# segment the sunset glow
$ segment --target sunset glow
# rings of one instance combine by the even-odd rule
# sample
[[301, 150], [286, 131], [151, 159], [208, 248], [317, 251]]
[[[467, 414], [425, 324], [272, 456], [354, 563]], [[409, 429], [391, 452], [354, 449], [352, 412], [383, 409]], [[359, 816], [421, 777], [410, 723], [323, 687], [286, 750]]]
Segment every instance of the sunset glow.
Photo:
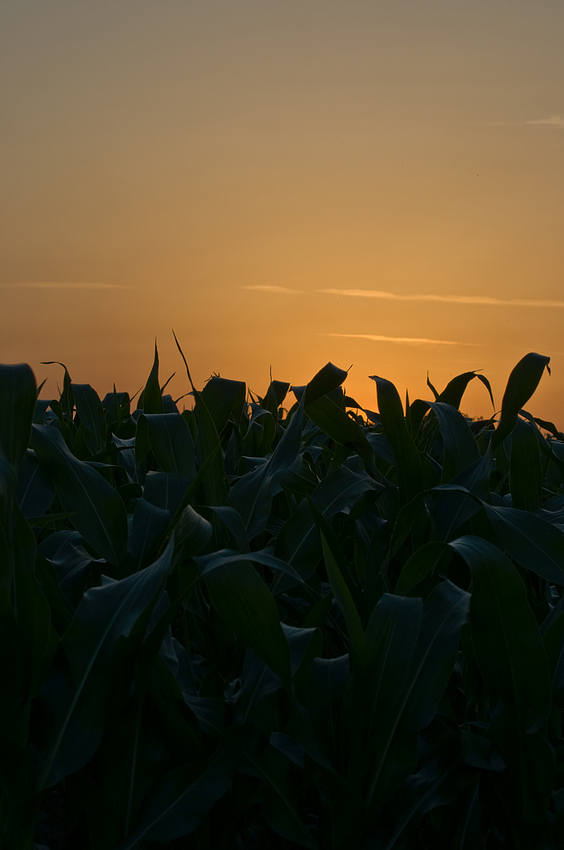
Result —
[[[176, 370], [170, 389], [176, 398], [190, 390], [172, 335], [174, 329], [199, 387], [213, 373], [245, 382], [254, 393], [264, 394], [270, 377], [303, 385], [328, 361], [350, 371], [346, 391], [366, 407], [375, 409], [374, 372], [394, 382], [402, 396], [428, 398], [427, 373], [438, 390], [459, 373], [480, 368], [491, 382], [497, 409], [511, 368], [529, 350], [550, 356], [552, 376], [545, 375], [531, 403], [531, 413], [564, 425], [564, 248], [563, 231], [564, 69], [564, 7], [554, 2], [416, 2], [412, 0], [286, 0], [97, 2], [8, 0], [0, 8], [3, 190], [0, 236], [0, 363], [29, 362], [48, 397], [62, 381], [61, 368], [41, 361], [65, 362], [75, 383], [90, 383], [102, 394], [116, 387], [134, 394], [147, 379], [157, 338], [163, 383]], [[470, 416], [493, 413], [485, 387], [474, 380], [462, 403]]]

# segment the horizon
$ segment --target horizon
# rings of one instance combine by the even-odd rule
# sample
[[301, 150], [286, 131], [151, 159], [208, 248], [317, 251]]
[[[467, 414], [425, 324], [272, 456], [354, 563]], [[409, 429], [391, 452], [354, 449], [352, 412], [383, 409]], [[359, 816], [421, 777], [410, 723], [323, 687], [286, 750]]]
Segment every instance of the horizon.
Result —
[[[46, 7], [31, 0], [8, 0], [0, 10], [2, 101], [6, 130], [0, 142], [4, 172], [0, 288], [0, 363], [29, 362], [48, 396], [62, 381], [60, 367], [40, 365], [50, 359], [65, 363], [74, 382], [91, 384], [101, 395], [115, 387], [133, 394], [145, 384], [157, 338], [163, 383], [176, 370], [170, 386], [174, 398], [190, 389], [170, 330], [175, 329], [198, 388], [213, 374], [244, 382], [253, 393], [264, 394], [271, 377], [301, 386], [329, 361], [350, 372], [346, 391], [364, 407], [377, 410], [373, 373], [394, 382], [402, 399], [429, 398], [426, 373], [439, 391], [457, 374], [478, 369], [490, 380], [498, 410], [511, 368], [529, 351], [549, 356], [552, 376], [545, 375], [527, 409], [564, 429], [564, 311], [562, 222], [564, 118], [562, 33], [564, 9], [556, 3], [495, 4], [405, 0], [262, 3], [256, 0], [166, 3], [55, 0]], [[484, 386], [473, 380], [461, 407], [472, 418], [494, 413]]]

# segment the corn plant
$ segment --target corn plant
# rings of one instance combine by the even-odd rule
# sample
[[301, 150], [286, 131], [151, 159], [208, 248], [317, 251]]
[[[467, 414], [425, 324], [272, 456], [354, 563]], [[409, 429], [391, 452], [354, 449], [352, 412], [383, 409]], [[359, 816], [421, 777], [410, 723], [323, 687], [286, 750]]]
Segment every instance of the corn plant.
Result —
[[428, 382], [432, 400], [402, 401], [393, 383], [374, 375], [379, 411], [362, 410], [342, 389], [348, 373], [328, 363], [304, 388], [273, 380], [263, 396], [247, 393], [244, 383], [215, 376], [197, 391], [184, 360], [194, 405], [183, 411], [160, 384], [157, 349], [152, 368], [136, 407], [127, 393], [110, 392], [102, 400], [90, 385], [74, 384], [66, 368], [59, 398], [39, 399], [34, 374], [27, 365], [0, 366], [0, 619], [3, 687], [0, 699], [0, 849], [99, 850], [268, 848], [338, 850], [558, 848], [564, 845], [564, 436], [551, 424], [525, 411], [550, 358], [528, 353], [511, 371], [498, 418], [472, 422], [459, 411], [464, 392], [471, 380], [480, 380], [494, 403], [489, 381], [478, 372], [464, 372], [439, 392]]

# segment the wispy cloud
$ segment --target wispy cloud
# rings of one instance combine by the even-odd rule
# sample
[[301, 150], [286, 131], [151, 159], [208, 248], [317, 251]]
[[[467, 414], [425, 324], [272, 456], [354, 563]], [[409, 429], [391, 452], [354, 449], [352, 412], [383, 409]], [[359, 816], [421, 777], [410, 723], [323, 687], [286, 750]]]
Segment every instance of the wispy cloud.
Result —
[[478, 126], [513, 126], [540, 125], [564, 128], [564, 117], [558, 114], [554, 114], [546, 118], [515, 121], [505, 121], [487, 122]]
[[528, 124], [539, 125], [544, 125], [560, 127], [564, 128], [564, 117], [555, 114], [547, 118], [533, 120], [529, 120], [524, 123]]
[[387, 342], [403, 344], [424, 345], [461, 345], [479, 347], [478, 343], [472, 343], [422, 338], [394, 337], [381, 335], [340, 333], [325, 333], [324, 336], [353, 338], [366, 339], [379, 342]]
[[460, 295], [414, 294], [400, 294], [377, 290], [353, 289], [323, 289], [318, 291], [323, 293], [344, 296], [380, 299], [384, 300], [410, 302], [431, 302], [461, 304], [492, 306], [546, 307], [555, 308], [564, 308], [564, 300], [518, 299], [503, 299], [486, 296]]
[[288, 288], [274, 285], [248, 285], [242, 287], [243, 289], [274, 293], [293, 294], [299, 293], [301, 291], [297, 290]]
[[16, 282], [14, 283], [8, 283], [0, 284], [0, 288], [5, 289], [21, 289], [25, 288], [40, 289], [106, 289], [110, 290], [119, 289], [135, 289], [136, 287], [127, 285], [91, 282]]

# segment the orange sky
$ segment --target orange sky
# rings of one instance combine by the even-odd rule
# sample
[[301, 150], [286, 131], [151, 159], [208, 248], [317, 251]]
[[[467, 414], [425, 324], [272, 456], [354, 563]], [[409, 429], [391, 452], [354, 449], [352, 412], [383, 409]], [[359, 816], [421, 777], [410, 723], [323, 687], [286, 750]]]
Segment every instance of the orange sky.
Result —
[[[2, 202], [0, 213], [0, 362], [28, 361], [53, 395], [62, 371], [40, 360], [65, 361], [74, 381], [134, 392], [146, 381], [157, 336], [164, 380], [177, 369], [171, 388], [176, 396], [189, 390], [170, 330], [174, 328], [199, 386], [213, 373], [246, 381], [253, 392], [264, 393], [270, 376], [301, 385], [329, 360], [351, 370], [346, 389], [364, 405], [375, 408], [374, 373], [394, 381], [402, 395], [427, 398], [426, 371], [438, 389], [462, 370], [481, 369], [491, 380], [498, 408], [510, 368], [529, 350], [551, 356], [551, 368], [528, 409], [564, 428], [564, 166], [564, 6], [555, 0], [383, 0], [95, 0], [4, 0], [0, 8], [0, 46]], [[480, 384], [469, 390], [461, 406], [470, 415], [490, 415], [486, 391]]]

